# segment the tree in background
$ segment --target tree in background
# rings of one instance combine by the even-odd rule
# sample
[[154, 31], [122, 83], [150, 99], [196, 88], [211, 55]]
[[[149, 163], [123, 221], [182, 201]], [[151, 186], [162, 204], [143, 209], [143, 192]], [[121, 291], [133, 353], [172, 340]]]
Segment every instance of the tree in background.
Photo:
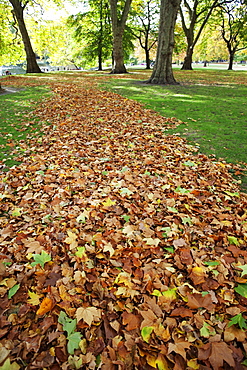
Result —
[[36, 59], [36, 56], [34, 52], [26, 26], [24, 19], [24, 11], [28, 4], [29, 4], [29, 0], [9, 0], [13, 8], [13, 14], [14, 18], [17, 23], [22, 39], [26, 55], [26, 72], [29, 73], [41, 73], [41, 71]]
[[229, 3], [225, 3], [220, 6], [219, 14], [221, 21], [221, 31], [222, 37], [227, 47], [229, 55], [229, 63], [228, 70], [233, 70], [233, 65], [234, 57], [237, 52], [247, 48], [247, 2], [242, 0], [236, 0]]
[[175, 26], [178, 12], [181, 0], [161, 0], [160, 11], [159, 33], [158, 38], [158, 44], [155, 64], [152, 75], [148, 81], [148, 83], [157, 84], [177, 84], [173, 74], [172, 67], [172, 57], [174, 46], [174, 40]]
[[112, 43], [112, 36], [110, 14], [110, 9], [108, 0], [89, 0], [90, 10], [84, 13], [79, 13], [68, 18], [68, 25], [74, 29], [74, 38], [78, 44], [83, 45], [80, 52], [83, 59], [86, 60], [86, 64], [93, 63], [97, 58], [98, 62], [98, 70], [102, 70], [102, 64], [107, 58], [111, 57]]
[[80, 55], [81, 51], [80, 44], [75, 41], [72, 36], [72, 31], [67, 25], [67, 18], [60, 18], [59, 20], [53, 21], [47, 20], [43, 20], [38, 22], [31, 19], [27, 21], [28, 28], [32, 36], [32, 42], [35, 47], [35, 49], [40, 57], [42, 59], [48, 63], [51, 63], [55, 66], [66, 66], [73, 63], [74, 67], [78, 69], [82, 62], [82, 59]]
[[119, 2], [118, 0], [109, 0], [111, 13], [112, 30], [113, 36], [113, 64], [112, 73], [125, 73], [127, 72], [126, 68], [124, 64], [124, 57], [123, 38], [125, 27], [130, 9], [131, 4], [132, 0], [127, 0]]
[[11, 12], [11, 7], [0, 3], [0, 65], [8, 64], [14, 64], [19, 63], [24, 61], [25, 57], [23, 50], [22, 43], [14, 23]]
[[159, 0], [150, 0], [144, 1], [142, 0], [135, 3], [132, 8], [130, 17], [131, 21], [131, 26], [130, 28], [132, 33], [139, 42], [140, 46], [145, 52], [146, 65], [146, 69], [150, 69], [150, 51], [156, 43], [158, 38], [158, 26], [159, 4]]
[[205, 62], [214, 60], [215, 61], [227, 60], [228, 56], [224, 41], [222, 39], [220, 28], [215, 22], [215, 17], [214, 15], [205, 27], [199, 41], [195, 47], [193, 55], [194, 57], [194, 61], [202, 61], [206, 64]]
[[186, 55], [184, 59], [182, 69], [187, 70], [192, 70], [192, 60], [194, 49], [201, 35], [203, 30], [207, 23], [213, 11], [219, 4], [219, 0], [202, 0], [204, 1], [195, 0], [191, 1], [183, 0], [180, 7], [180, 14], [182, 26], [186, 37], [187, 42], [187, 46]]

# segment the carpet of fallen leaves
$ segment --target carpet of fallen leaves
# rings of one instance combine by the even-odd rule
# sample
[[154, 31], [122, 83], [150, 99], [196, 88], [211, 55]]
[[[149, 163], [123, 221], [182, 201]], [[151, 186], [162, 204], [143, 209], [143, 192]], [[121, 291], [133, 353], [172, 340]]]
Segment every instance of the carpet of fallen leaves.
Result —
[[[95, 89], [89, 79], [75, 79], [73, 83], [65, 80], [49, 82], [54, 94], [40, 105], [34, 114], [44, 121], [42, 137], [20, 143], [22, 164], [0, 175], [0, 246], [0, 369], [76, 369], [129, 370], [246, 369], [247, 271], [247, 196], [241, 192], [229, 172], [231, 165], [210, 159], [204, 155], [195, 153], [195, 149], [178, 136], [166, 136], [166, 127], [173, 124], [173, 120], [164, 118], [134, 102], [112, 93]], [[28, 85], [27, 78], [13, 77], [4, 82], [13, 86]], [[40, 83], [40, 79], [30, 78], [30, 85]]]

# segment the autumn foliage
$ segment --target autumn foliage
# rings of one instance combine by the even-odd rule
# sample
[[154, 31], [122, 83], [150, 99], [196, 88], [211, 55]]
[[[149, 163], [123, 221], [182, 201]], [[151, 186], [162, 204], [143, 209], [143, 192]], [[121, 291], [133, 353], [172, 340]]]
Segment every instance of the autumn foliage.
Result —
[[[1, 174], [0, 191], [0, 245], [0, 369], [34, 369], [171, 370], [211, 370], [245, 369], [247, 345], [246, 336], [247, 272], [247, 196], [241, 192], [230, 173], [231, 165], [213, 160], [198, 152], [182, 138], [166, 135], [166, 128], [179, 122], [162, 117], [134, 102], [112, 93], [98, 90], [81, 78], [75, 80], [48, 82], [54, 93], [52, 98], [43, 102], [35, 112], [44, 123], [42, 137], [18, 144], [23, 152], [21, 165]], [[19, 85], [27, 83], [27, 79], [13, 78], [8, 83]], [[29, 84], [41, 83], [32, 78]]]

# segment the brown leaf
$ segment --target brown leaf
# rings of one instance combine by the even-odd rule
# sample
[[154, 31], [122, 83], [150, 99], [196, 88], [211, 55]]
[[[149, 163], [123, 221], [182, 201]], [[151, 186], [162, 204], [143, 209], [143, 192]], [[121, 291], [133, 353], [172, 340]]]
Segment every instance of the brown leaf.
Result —
[[219, 368], [223, 366], [223, 361], [227, 362], [230, 366], [234, 368], [235, 364], [234, 357], [233, 359], [232, 351], [228, 345], [226, 343], [222, 342], [215, 342], [211, 343], [211, 353], [209, 357], [209, 360], [214, 370], [218, 370]]
[[171, 354], [169, 353], [174, 352], [181, 355], [185, 360], [186, 358], [186, 349], [190, 348], [191, 344], [191, 343], [183, 341], [177, 341], [174, 343], [169, 343], [168, 346], [168, 354]]
[[131, 313], [129, 313], [125, 311], [122, 315], [123, 323], [123, 325], [127, 325], [126, 328], [127, 331], [130, 331], [139, 328], [140, 326], [141, 319], [140, 318], [138, 315], [135, 315]]
[[210, 294], [206, 294], [204, 297], [200, 294], [195, 293], [193, 294], [189, 294], [187, 295], [188, 299], [188, 301], [187, 305], [192, 309], [198, 309], [199, 307], [203, 307], [210, 311], [213, 309], [214, 309], [215, 305], [212, 303], [212, 299]]

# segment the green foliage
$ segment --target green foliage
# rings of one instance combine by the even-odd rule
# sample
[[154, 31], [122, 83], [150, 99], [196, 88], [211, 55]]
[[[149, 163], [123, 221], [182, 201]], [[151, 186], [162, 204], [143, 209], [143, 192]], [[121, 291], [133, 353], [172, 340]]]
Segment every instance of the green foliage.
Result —
[[237, 315], [236, 315], [233, 317], [232, 318], [228, 324], [228, 328], [229, 327], [233, 325], [237, 325], [241, 328], [239, 329], [246, 329], [247, 327], [246, 319], [243, 317], [241, 313]]
[[42, 250], [41, 254], [34, 254], [33, 257], [35, 261], [36, 262], [31, 263], [31, 266], [34, 266], [38, 264], [43, 268], [44, 268], [45, 263], [51, 261], [51, 256], [43, 250]]
[[11, 288], [9, 289], [8, 294], [8, 299], [11, 299], [16, 293], [19, 289], [20, 288], [20, 284], [17, 284], [15, 285]]
[[11, 6], [5, 2], [6, 3], [0, 2], [0, 65], [5, 65], [15, 64], [19, 62], [23, 62], [25, 58], [24, 54], [23, 45], [19, 35], [18, 36], [16, 28], [14, 24], [11, 12]]
[[147, 343], [148, 343], [151, 336], [151, 334], [154, 328], [152, 327], [143, 327], [141, 331], [141, 335], [143, 340]]
[[80, 51], [84, 66], [89, 66], [97, 60], [101, 63], [111, 56], [112, 44], [112, 38], [110, 16], [110, 11], [108, 1], [104, 0], [98, 0], [94, 1], [89, 1], [90, 9], [87, 13], [80, 13], [70, 16], [67, 23], [71, 29], [74, 40], [81, 46]]
[[68, 352], [69, 354], [73, 354], [75, 349], [78, 349], [80, 343], [82, 339], [81, 333], [74, 330], [76, 330], [77, 320], [75, 319], [71, 319], [67, 316], [65, 312], [61, 311], [58, 318], [58, 322], [63, 326], [63, 330], [67, 332], [67, 339], [68, 341], [67, 346]]
[[237, 287], [234, 288], [235, 291], [242, 296], [246, 298], [247, 298], [247, 283], [242, 283], [244, 284], [238, 284]]

